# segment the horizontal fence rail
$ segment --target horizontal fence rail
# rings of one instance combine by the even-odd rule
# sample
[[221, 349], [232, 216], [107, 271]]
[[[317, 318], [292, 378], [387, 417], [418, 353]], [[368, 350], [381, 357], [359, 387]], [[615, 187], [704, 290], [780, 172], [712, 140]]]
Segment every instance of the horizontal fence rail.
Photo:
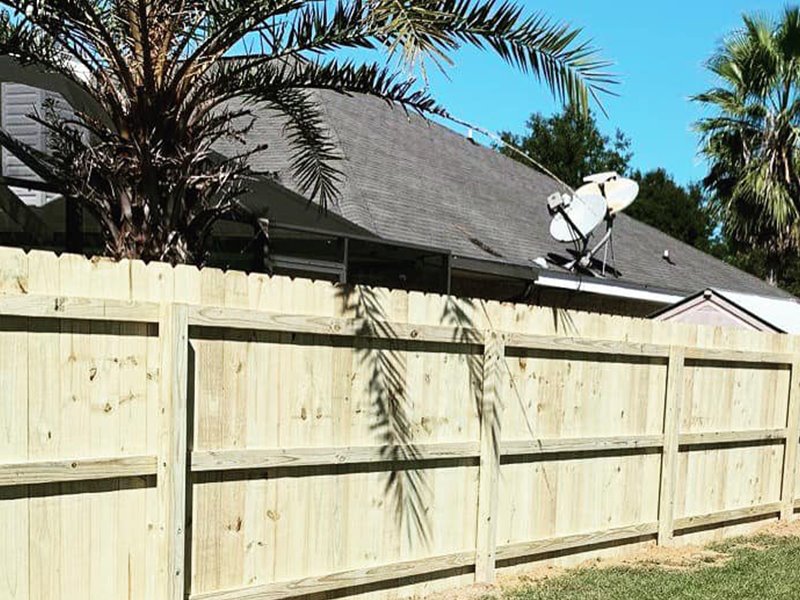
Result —
[[157, 456], [131, 456], [129, 457], [93, 458], [52, 461], [40, 461], [11, 464], [6, 463], [0, 464], [0, 487], [9, 486], [95, 480], [156, 475]]
[[[294, 333], [328, 336], [357, 337], [461, 345], [484, 344], [485, 331], [466, 327], [416, 325], [385, 320], [321, 317], [298, 314], [281, 314], [259, 310], [187, 306], [189, 326]], [[36, 317], [104, 321], [158, 323], [160, 306], [151, 302], [129, 302], [116, 300], [54, 296], [0, 296], [0, 316]], [[506, 348], [602, 355], [665, 358], [669, 356], [669, 345], [648, 344], [607, 340], [524, 334], [500, 331], [495, 333], [503, 339]], [[794, 355], [783, 353], [724, 350], [700, 348], [687, 348], [685, 357], [689, 360], [790, 365], [796, 360]]]
[[475, 551], [469, 551], [431, 557], [420, 560], [407, 561], [352, 570], [321, 576], [316, 576], [295, 580], [251, 587], [194, 594], [190, 595], [190, 600], [265, 600], [304, 595], [310, 595], [390, 581], [460, 568], [473, 566], [475, 562]]

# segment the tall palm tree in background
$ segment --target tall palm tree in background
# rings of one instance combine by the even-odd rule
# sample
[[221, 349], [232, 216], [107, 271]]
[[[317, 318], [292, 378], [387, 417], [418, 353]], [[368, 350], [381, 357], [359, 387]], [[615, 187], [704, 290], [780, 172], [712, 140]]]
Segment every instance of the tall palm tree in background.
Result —
[[771, 278], [781, 259], [800, 250], [800, 158], [798, 144], [800, 138], [800, 8], [787, 8], [777, 22], [763, 16], [744, 18], [744, 26], [727, 37], [707, 66], [719, 78], [719, 85], [694, 98], [709, 108], [712, 114], [698, 122], [697, 126], [702, 136], [702, 152], [710, 163], [710, 171], [704, 182], [712, 193], [711, 204], [724, 229], [725, 236], [742, 247], [753, 246], [764, 249], [769, 257]]
[[[454, 50], [464, 44], [490, 49], [507, 62], [543, 81], [559, 99], [576, 103], [584, 109], [615, 82], [606, 65], [575, 30], [537, 15], [528, 16], [513, 3], [477, 0], [0, 0], [0, 68], [25, 83], [28, 73], [46, 74], [44, 81], [62, 91], [76, 111], [69, 117], [53, 105], [34, 117], [50, 131], [52, 151], [44, 155], [0, 130], [0, 144], [23, 161], [53, 189], [79, 202], [99, 222], [109, 256], [185, 262], [202, 262], [207, 237], [215, 220], [242, 212], [238, 199], [248, 187], [248, 154], [263, 150], [266, 143], [235, 156], [219, 157], [213, 149], [218, 140], [241, 140], [248, 134], [255, 108], [267, 107], [286, 120], [286, 136], [293, 148], [294, 175], [308, 195], [324, 206], [336, 195], [340, 174], [336, 166], [337, 153], [323, 126], [319, 109], [305, 92], [312, 89], [369, 94], [422, 114], [447, 116], [446, 110], [407, 74], [428, 60], [445, 69]], [[355, 63], [335, 55], [341, 49], [373, 50], [378, 54], [374, 62]]]

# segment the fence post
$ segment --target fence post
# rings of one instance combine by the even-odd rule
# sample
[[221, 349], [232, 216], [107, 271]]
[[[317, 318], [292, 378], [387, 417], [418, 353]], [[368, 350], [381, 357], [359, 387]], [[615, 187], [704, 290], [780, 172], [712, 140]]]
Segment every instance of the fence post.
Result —
[[495, 332], [486, 332], [484, 336], [484, 345], [481, 408], [480, 447], [476, 565], [476, 581], [482, 583], [492, 583], [495, 579], [495, 562], [500, 460], [500, 420], [502, 384], [502, 366], [505, 354], [504, 338]]
[[664, 442], [661, 465], [661, 477], [658, 518], [658, 545], [669, 545], [674, 537], [674, 512], [678, 466], [679, 440], [679, 434], [681, 415], [681, 407], [683, 400], [685, 351], [683, 347], [672, 346], [669, 351], [664, 418]]
[[187, 452], [187, 393], [188, 361], [188, 311], [185, 305], [169, 303], [161, 305], [159, 324], [159, 342], [161, 355], [160, 372], [160, 393], [157, 483], [161, 530], [163, 534], [161, 564], [164, 600], [184, 600], [184, 567], [186, 514]]
[[785, 443], [782, 477], [781, 507], [781, 520], [786, 521], [790, 520], [794, 513], [794, 508], [796, 477], [798, 442], [800, 435], [800, 358], [792, 363], [791, 368], [788, 405], [787, 410], [787, 435]]

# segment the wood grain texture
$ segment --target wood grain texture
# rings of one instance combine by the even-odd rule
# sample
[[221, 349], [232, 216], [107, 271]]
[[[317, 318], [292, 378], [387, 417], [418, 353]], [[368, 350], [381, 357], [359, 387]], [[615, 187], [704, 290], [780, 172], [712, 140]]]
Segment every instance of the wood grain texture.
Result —
[[[197, 472], [333, 465], [377, 463], [386, 462], [385, 448], [381, 446], [347, 447], [332, 447], [234, 450], [205, 450], [193, 452], [191, 456], [192, 470]], [[659, 448], [663, 446], [663, 436], [656, 435], [590, 438], [540, 439], [529, 441], [500, 442], [500, 456], [519, 456], [568, 453], [594, 453]], [[427, 461], [462, 458], [479, 458], [481, 446], [477, 443], [442, 443], [438, 444], [418, 444], [413, 446], [415, 461]], [[733, 432], [729, 434], [697, 434], [681, 439], [681, 444], [704, 443], [713, 443], [731, 436], [729, 441], [778, 440], [782, 439], [779, 429], [772, 432]]]
[[[0, 462], [27, 462], [30, 445], [28, 424], [29, 352], [31, 342], [27, 331], [0, 331]], [[29, 498], [24, 494], [20, 497], [4, 497], [0, 488], [0, 579], [0, 597], [12, 600], [29, 600], [30, 519]], [[4, 271], [1, 279], [6, 280], [27, 276], [27, 268], [15, 273], [11, 268]]]
[[161, 309], [159, 324], [159, 336], [161, 353], [160, 424], [158, 452], [158, 492], [163, 540], [162, 576], [164, 600], [184, 600], [184, 588], [186, 507], [187, 447], [187, 431], [188, 331], [188, 311], [185, 305], [164, 304]]
[[692, 360], [710, 361], [731, 362], [754, 363], [781, 365], [791, 365], [794, 360], [794, 355], [785, 353], [769, 352], [757, 352], [737, 350], [716, 349], [702, 348], [686, 348], [686, 358]]
[[733, 509], [686, 517], [674, 520], [674, 526], [676, 530], [704, 527], [748, 518], [780, 513], [782, 509], [782, 503], [778, 502], [770, 503]]
[[525, 348], [558, 352], [570, 352], [618, 356], [622, 357], [631, 356], [664, 357], [668, 356], [669, 348], [661, 345], [608, 340], [598, 340], [556, 336], [532, 335], [527, 335], [514, 332], [505, 333], [506, 347]]
[[501, 443], [501, 455], [506, 456], [518, 456], [546, 454], [572, 453], [597, 453], [630, 450], [645, 450], [663, 447], [665, 437], [661, 435], [639, 435], [637, 436], [621, 436], [551, 439], [539, 439], [528, 441], [510, 441]]
[[122, 301], [118, 300], [68, 296], [24, 295], [22, 296], [0, 296], [0, 315], [47, 318], [61, 318], [103, 321], [158, 322], [159, 308], [156, 303]]
[[788, 430], [785, 428], [778, 428], [774, 429], [751, 430], [737, 431], [713, 432], [684, 433], [679, 435], [678, 441], [680, 446], [690, 446], [724, 444], [743, 444], [763, 442], [781, 442], [787, 438]]
[[664, 415], [664, 445], [661, 468], [661, 481], [659, 501], [659, 511], [658, 544], [667, 545], [672, 542], [674, 531], [674, 514], [675, 510], [678, 469], [679, 431], [681, 420], [681, 409], [683, 402], [685, 348], [676, 346], [670, 349], [668, 367], [666, 401]]
[[[387, 463], [386, 450], [384, 446], [365, 446], [363, 447], [332, 447], [234, 450], [206, 450], [193, 452], [191, 456], [192, 470], [198, 472], [213, 471], [264, 469], [283, 467], [302, 467], [332, 465]], [[479, 458], [479, 445], [475, 443], [442, 443], [440, 444], [419, 444], [409, 448], [408, 453], [413, 452], [414, 462], [450, 459]]]
[[603, 530], [595, 532], [575, 534], [528, 542], [504, 545], [497, 548], [497, 560], [505, 560], [523, 557], [531, 557], [542, 554], [559, 552], [567, 550], [600, 545], [635, 538], [651, 536], [658, 532], [658, 522], [651, 522]]
[[[748, 523], [798, 508], [796, 455], [784, 440], [800, 441], [790, 397], [798, 383], [785, 366], [800, 355], [800, 341], [796, 337], [689, 326], [375, 288], [341, 288], [324, 282], [123, 261], [0, 249], [0, 362], [0, 535], [0, 597], [21, 600], [80, 597], [177, 599], [183, 595], [198, 598], [271, 598], [332, 592], [338, 597], [402, 600], [465, 584], [500, 573], [518, 571], [534, 560], [581, 561], [638, 547], [659, 533], [682, 544], [732, 535]], [[508, 340], [497, 374], [500, 469], [492, 452], [484, 351], [492, 337]], [[685, 348], [683, 373], [676, 376], [675, 348]]]
[[[265, 311], [210, 307], [192, 307], [190, 314], [191, 325], [210, 327], [312, 334], [348, 337], [375, 338], [389, 338], [398, 340], [446, 343], [465, 343], [454, 339], [453, 328], [428, 325], [411, 325], [401, 322], [366, 319], [352, 319], [306, 315], [278, 314]], [[470, 344], [480, 343], [480, 332], [474, 332]]]
[[[72, 448], [62, 448], [61, 430], [63, 387], [69, 387], [71, 370], [81, 362], [81, 347], [72, 343], [70, 329], [62, 332], [62, 328], [48, 328], [40, 320], [29, 319], [27, 367], [28, 380], [26, 401], [27, 407], [28, 449], [27, 460], [34, 461], [57, 459]], [[57, 497], [32, 495], [28, 502], [28, 566], [29, 598], [61, 598], [62, 584], [59, 572], [66, 567], [64, 560], [62, 526], [62, 507], [72, 510], [72, 522], [77, 524], [80, 535], [73, 538], [73, 554], [81, 557], [75, 569], [78, 581], [70, 582], [75, 593], [89, 595], [88, 580], [83, 565], [90, 560], [86, 524], [82, 514]], [[28, 278], [16, 282], [26, 289], [33, 288], [43, 294], [61, 294], [62, 264], [47, 253], [38, 252], [28, 255]], [[78, 434], [87, 423], [85, 416], [70, 412], [68, 422], [77, 421], [72, 425]], [[71, 362], [63, 359], [62, 344], [70, 347], [69, 355], [77, 358]], [[49, 486], [49, 492], [61, 491], [60, 486]], [[41, 377], [42, 370], [52, 372], [53, 376]], [[83, 411], [86, 402], [78, 402], [76, 408]]]
[[794, 502], [795, 498], [798, 448], [800, 433], [800, 361], [796, 360], [792, 364], [790, 387], [787, 412], [787, 425], [781, 483], [782, 481], [781, 498], [782, 504], [781, 519], [785, 521], [792, 519], [794, 512]]
[[500, 468], [501, 415], [503, 404], [505, 352], [504, 338], [494, 332], [487, 332], [484, 337], [485, 341], [482, 370], [481, 425], [479, 477], [476, 561], [475, 578], [478, 583], [493, 583], [495, 579], [495, 555], [497, 539], [498, 500]]
[[62, 460], [29, 462], [12, 464], [0, 464], [0, 487], [9, 486], [109, 479], [152, 475], [156, 474], [156, 456], [130, 456], [128, 457], [96, 458], [81, 458]]
[[289, 597], [314, 594], [394, 580], [470, 566], [474, 563], [475, 556], [473, 552], [463, 552], [442, 556], [434, 556], [423, 559], [351, 570], [322, 576], [314, 576], [286, 582], [282, 582], [261, 586], [195, 594], [190, 595], [190, 600], [273, 600]]

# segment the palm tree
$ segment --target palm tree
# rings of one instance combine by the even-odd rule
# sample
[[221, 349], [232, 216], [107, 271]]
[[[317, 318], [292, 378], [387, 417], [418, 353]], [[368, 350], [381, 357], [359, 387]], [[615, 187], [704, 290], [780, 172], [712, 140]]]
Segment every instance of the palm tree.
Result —
[[[543, 81], [558, 98], [585, 106], [615, 82], [588, 43], [579, 40], [579, 32], [538, 15], [526, 16], [516, 4], [491, 0], [0, 0], [0, 70], [23, 83], [35, 75], [39, 84], [56, 88], [70, 101], [75, 115], [67, 116], [54, 105], [33, 116], [49, 130], [52, 152], [40, 153], [0, 130], [0, 144], [27, 164], [48, 186], [83, 206], [100, 224], [107, 253], [112, 256], [181, 262], [201, 262], [210, 229], [219, 218], [240, 215], [243, 210], [237, 199], [246, 191], [251, 174], [247, 167], [248, 156], [269, 142], [235, 156], [220, 157], [213, 149], [219, 140], [241, 140], [248, 134], [255, 108], [267, 108], [287, 121], [286, 136], [292, 145], [294, 174], [306, 193], [323, 207], [336, 195], [339, 178], [336, 148], [322, 125], [319, 109], [306, 93], [313, 88], [372, 95], [421, 114], [448, 116], [423, 87], [405, 75], [427, 61], [446, 69], [453, 51], [464, 44], [490, 49], [507, 62]], [[340, 57], [341, 48], [375, 52], [375, 61], [360, 63]]]
[[723, 226], [725, 235], [740, 246], [756, 246], [767, 251], [773, 269], [788, 252], [796, 253], [800, 246], [800, 165], [798, 151], [800, 119], [800, 8], [787, 8], [778, 22], [765, 17], [744, 17], [744, 26], [727, 37], [708, 63], [708, 68], [719, 80], [719, 85], [694, 98], [709, 108], [712, 114], [698, 122], [697, 127], [702, 136], [702, 152], [710, 163], [710, 171], [703, 184], [712, 192], [712, 205]]

